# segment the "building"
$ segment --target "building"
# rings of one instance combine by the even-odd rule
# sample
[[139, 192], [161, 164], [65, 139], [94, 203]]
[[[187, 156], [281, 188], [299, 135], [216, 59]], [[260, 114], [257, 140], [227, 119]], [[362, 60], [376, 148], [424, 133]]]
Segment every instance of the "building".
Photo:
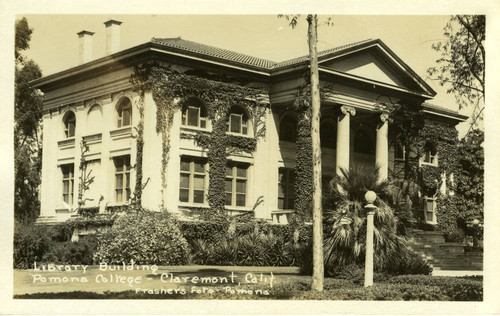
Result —
[[[153, 38], [150, 42], [119, 52], [120, 22], [111, 20], [105, 23], [107, 35], [106, 57], [91, 61], [92, 32], [79, 32], [81, 65], [38, 79], [33, 85], [44, 93], [43, 122], [43, 150], [40, 223], [60, 222], [75, 216], [81, 200], [85, 207], [98, 207], [102, 211], [127, 205], [133, 197], [138, 167], [138, 125], [142, 124], [141, 132], [143, 137], [141, 173], [144, 185], [141, 201], [145, 208], [156, 210], [162, 206], [171, 212], [183, 214], [185, 210], [209, 207], [207, 196], [210, 179], [206, 148], [201, 147], [190, 137], [200, 132], [211, 133], [213, 125], [207, 113], [207, 105], [195, 95], [183, 101], [183, 106], [173, 114], [173, 120], [169, 130], [169, 162], [164, 164], [162, 136], [157, 129], [157, 105], [152, 90], [146, 90], [143, 96], [136, 92], [130, 79], [136, 66], [151, 62], [170, 67], [178, 72], [191, 75], [215, 76], [264, 91], [256, 102], [265, 109], [260, 116], [266, 125], [266, 133], [257, 141], [255, 151], [228, 153], [225, 180], [226, 209], [238, 213], [255, 210], [255, 217], [286, 224], [290, 213], [294, 212], [297, 122], [296, 114], [291, 109], [308, 68], [308, 58], [304, 56], [279, 63], [177, 38]], [[436, 94], [420, 77], [380, 40], [375, 39], [355, 43], [319, 52], [319, 68], [321, 87], [335, 87], [322, 101], [321, 139], [324, 178], [332, 177], [342, 169], [357, 163], [381, 165], [381, 177], [387, 178], [397, 167], [397, 162], [405, 157], [404, 147], [390, 145], [388, 134], [390, 123], [380, 109], [380, 104], [402, 101], [422, 106], [425, 119], [453, 126], [467, 118], [457, 113], [428, 103]], [[236, 103], [228, 115], [228, 133], [237, 137], [251, 139], [255, 137], [255, 117]], [[431, 166], [439, 165], [439, 154], [430, 148], [419, 163]], [[435, 204], [430, 198], [423, 211], [428, 222], [436, 223]], [[88, 188], [81, 190], [82, 175], [95, 177]], [[89, 149], [81, 150], [82, 141]], [[80, 168], [83, 158], [86, 171]]]

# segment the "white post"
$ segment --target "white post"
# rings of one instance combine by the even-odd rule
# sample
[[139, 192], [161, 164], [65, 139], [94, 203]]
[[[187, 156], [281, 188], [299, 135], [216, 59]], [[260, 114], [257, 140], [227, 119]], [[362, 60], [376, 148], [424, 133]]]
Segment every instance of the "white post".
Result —
[[380, 121], [377, 127], [376, 136], [376, 163], [379, 167], [379, 180], [382, 181], [388, 179], [388, 150], [389, 152], [388, 143], [388, 114], [380, 114]]
[[349, 170], [350, 138], [350, 116], [354, 116], [356, 112], [354, 108], [347, 106], [341, 106], [340, 109], [341, 112], [338, 117], [337, 136], [336, 159], [336, 171], [337, 175], [342, 175], [341, 169]]
[[374, 255], [374, 241], [373, 237], [374, 233], [374, 215], [376, 207], [373, 203], [376, 199], [376, 193], [372, 191], [368, 191], [365, 195], [365, 197], [367, 204], [365, 208], [367, 212], [367, 229], [365, 253], [365, 275], [364, 286], [368, 287], [373, 285]]

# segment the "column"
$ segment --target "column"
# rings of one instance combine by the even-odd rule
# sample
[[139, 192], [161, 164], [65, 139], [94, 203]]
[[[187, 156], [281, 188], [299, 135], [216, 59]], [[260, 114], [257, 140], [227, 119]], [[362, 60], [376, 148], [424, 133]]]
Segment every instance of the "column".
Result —
[[375, 160], [376, 164], [379, 168], [379, 177], [380, 181], [386, 180], [388, 177], [388, 150], [389, 152], [388, 143], [388, 114], [384, 113], [380, 115], [380, 121], [377, 126], [376, 135], [376, 155]]
[[340, 111], [337, 122], [337, 136], [336, 159], [336, 171], [337, 175], [342, 175], [341, 169], [349, 170], [350, 138], [350, 116], [354, 116], [356, 112], [353, 107], [345, 106], [341, 106]]

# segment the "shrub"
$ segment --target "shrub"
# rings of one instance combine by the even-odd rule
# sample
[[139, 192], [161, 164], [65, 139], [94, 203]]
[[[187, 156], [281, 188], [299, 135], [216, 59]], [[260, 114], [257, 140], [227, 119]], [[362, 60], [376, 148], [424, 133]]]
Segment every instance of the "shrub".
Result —
[[482, 281], [472, 279], [448, 277], [405, 275], [397, 276], [390, 279], [387, 283], [397, 284], [401, 284], [425, 286], [436, 286], [449, 296], [451, 300], [466, 301], [475, 300], [482, 300], [483, 296], [483, 286]]
[[99, 262], [106, 262], [110, 264], [118, 264], [133, 261], [138, 264], [179, 265], [187, 263], [189, 254], [189, 247], [186, 239], [182, 236], [177, 222], [166, 212], [154, 212], [142, 210], [137, 212], [126, 214], [118, 218], [110, 229], [98, 238], [98, 246], [97, 251], [94, 256], [94, 261]]
[[79, 242], [74, 242], [69, 241], [63, 242], [53, 243], [47, 253], [44, 254], [43, 261], [46, 262], [61, 264], [82, 264], [91, 265], [93, 262], [93, 255], [97, 246], [97, 236], [89, 236], [81, 237]]
[[42, 260], [43, 256], [49, 248], [52, 241], [52, 230], [50, 227], [43, 225], [30, 225], [20, 224], [16, 222], [14, 233], [14, 267], [20, 269], [27, 269], [33, 267], [34, 262]]
[[180, 229], [185, 239], [192, 245], [195, 240], [203, 240], [209, 244], [213, 244], [217, 242], [224, 237], [227, 230], [227, 225], [224, 223], [213, 221], [184, 221], [180, 223]]
[[405, 257], [396, 264], [388, 267], [387, 271], [392, 274], [396, 274], [415, 275], [413, 274], [429, 275], [432, 273], [433, 269], [422, 257], [421, 255], [412, 251], [410, 251], [405, 254]]

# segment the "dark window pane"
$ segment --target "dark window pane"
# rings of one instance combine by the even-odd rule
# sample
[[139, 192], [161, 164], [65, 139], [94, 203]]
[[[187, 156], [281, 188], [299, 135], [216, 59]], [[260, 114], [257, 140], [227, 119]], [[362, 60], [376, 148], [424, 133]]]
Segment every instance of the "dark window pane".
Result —
[[198, 126], [198, 120], [199, 108], [195, 107], [188, 107], [188, 114], [187, 112], [188, 120], [188, 125], [191, 126]]
[[187, 189], [180, 189], [179, 194], [179, 200], [182, 202], [188, 202], [189, 200], [189, 190]]
[[239, 115], [231, 115], [230, 119], [231, 127], [230, 131], [236, 133], [241, 133], [241, 116]]
[[236, 192], [239, 193], [246, 193], [246, 180], [237, 180], [236, 187]]
[[68, 124], [68, 137], [73, 137], [75, 134], [75, 121], [70, 121]]
[[246, 177], [247, 171], [247, 169], [242, 167], [238, 167], [237, 170], [237, 176], [240, 177]]
[[196, 203], [203, 203], [204, 201], [204, 191], [202, 190], [194, 190], [193, 202]]
[[200, 127], [202, 128], [206, 128], [206, 120], [207, 119], [203, 118], [201, 119], [200, 120]]
[[123, 193], [121, 189], [117, 189], [116, 192], [116, 201], [118, 202], [122, 202], [123, 197]]
[[180, 187], [183, 188], [189, 188], [189, 175], [185, 174], [181, 174], [180, 179]]
[[181, 164], [180, 169], [183, 171], [190, 171], [190, 163], [187, 161], [185, 161], [181, 160]]
[[284, 198], [280, 197], [278, 199], [278, 208], [280, 209], [284, 209]]
[[226, 179], [225, 184], [225, 192], [231, 192], [232, 190], [232, 180], [230, 179]]
[[230, 193], [226, 193], [225, 205], [229, 205], [233, 204], [231, 203], [232, 201], [232, 194]]
[[226, 174], [224, 175], [228, 176], [232, 176], [232, 167], [228, 166], [226, 166]]
[[195, 172], [200, 173], [204, 173], [204, 163], [196, 162], [194, 164]]
[[127, 126], [131, 124], [131, 108], [129, 107], [124, 109], [123, 110], [123, 114], [122, 112], [123, 118], [123, 126]]
[[245, 194], [236, 194], [236, 206], [245, 206]]
[[117, 174], [116, 177], [116, 186], [117, 190], [118, 188], [122, 188], [123, 186], [123, 175], [121, 174]]

